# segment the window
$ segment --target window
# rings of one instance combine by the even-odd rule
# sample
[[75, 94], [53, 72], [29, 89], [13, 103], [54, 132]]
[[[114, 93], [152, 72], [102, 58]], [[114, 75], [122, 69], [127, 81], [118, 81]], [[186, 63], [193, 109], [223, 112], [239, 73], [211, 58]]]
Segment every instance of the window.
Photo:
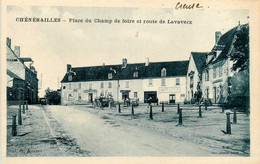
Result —
[[209, 70], [207, 68], [205, 75], [205, 81], [209, 81]]
[[72, 75], [69, 75], [68, 77], [68, 81], [72, 81]]
[[223, 88], [221, 84], [219, 87], [219, 95], [221, 99], [223, 96]]
[[213, 78], [216, 78], [216, 68], [214, 68], [213, 71]]
[[161, 75], [162, 77], [166, 77], [166, 69], [164, 67], [161, 71]]
[[176, 78], [176, 85], [180, 85], [180, 78]]
[[164, 78], [162, 79], [161, 80], [161, 86], [165, 86], [166, 85], [165, 82], [165, 78]]
[[101, 82], [101, 86], [99, 87], [104, 88], [104, 84], [105, 83]]
[[78, 100], [81, 100], [81, 93], [78, 93]]
[[133, 73], [133, 77], [137, 78], [138, 76], [138, 72], [137, 71]]
[[129, 88], [129, 81], [126, 81], [125, 84], [125, 88]]
[[207, 88], [205, 92], [206, 93], [206, 97], [208, 100], [209, 96], [209, 89]]
[[190, 88], [193, 88], [194, 81], [193, 76], [190, 76]]
[[78, 84], [78, 89], [81, 89], [81, 83]]
[[71, 89], [71, 83], [69, 83], [69, 89]]
[[108, 88], [112, 88], [112, 83], [110, 81], [108, 84]]
[[138, 96], [138, 92], [134, 92], [134, 97], [137, 98]]
[[108, 73], [108, 79], [112, 79], [112, 73]]
[[152, 86], [153, 84], [153, 80], [151, 79], [149, 79], [149, 86]]
[[64, 91], [66, 88], [66, 86], [63, 86]]
[[221, 65], [219, 68], [219, 77], [222, 77], [223, 69], [223, 67]]
[[89, 89], [92, 89], [92, 83], [89, 83]]
[[67, 100], [71, 100], [73, 98], [71, 94], [68, 94], [68, 96]]

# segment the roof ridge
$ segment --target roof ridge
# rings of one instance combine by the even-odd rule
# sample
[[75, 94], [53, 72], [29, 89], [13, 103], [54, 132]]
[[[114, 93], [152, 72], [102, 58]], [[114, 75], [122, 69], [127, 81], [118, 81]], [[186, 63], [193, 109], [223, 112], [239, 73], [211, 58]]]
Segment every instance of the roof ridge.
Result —
[[[80, 68], [84, 68], [99, 67], [103, 67], [116, 66], [120, 66], [123, 64], [116, 64], [112, 65], [104, 65], [90, 66], [75, 67], [71, 67], [74, 68], [79, 69]], [[168, 61], [154, 62], [148, 62], [151, 63], [171, 63], [186, 62], [190, 60], [181, 60], [179, 61]], [[131, 65], [142, 64], [146, 64], [144, 62], [142, 63], [127, 63], [127, 65]]]

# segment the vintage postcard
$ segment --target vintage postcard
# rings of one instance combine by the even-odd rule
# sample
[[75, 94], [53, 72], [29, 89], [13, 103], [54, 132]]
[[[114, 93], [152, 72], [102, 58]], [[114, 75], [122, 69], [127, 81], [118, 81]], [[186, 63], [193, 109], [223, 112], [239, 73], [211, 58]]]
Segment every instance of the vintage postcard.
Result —
[[1, 59], [1, 154], [3, 163], [12, 163], [21, 162], [32, 163], [36, 161], [61, 163], [80, 162], [103, 163], [134, 163], [163, 162], [167, 163], [178, 162], [204, 163], [215, 162], [250, 163], [259, 162], [258, 154], [259, 138], [255, 125], [259, 123], [258, 98], [259, 89], [256, 84], [258, 80], [259, 26], [259, 1], [210, 2], [204, 1], [159, 1], [148, 3], [144, 1], [126, 2], [77, 2], [73, 3], [65, 2], [27, 3], [2, 1]]

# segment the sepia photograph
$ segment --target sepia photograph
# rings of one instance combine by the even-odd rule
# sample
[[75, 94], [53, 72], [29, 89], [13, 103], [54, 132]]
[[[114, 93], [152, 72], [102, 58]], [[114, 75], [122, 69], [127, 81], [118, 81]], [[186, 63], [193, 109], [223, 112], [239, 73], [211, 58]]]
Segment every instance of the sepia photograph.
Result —
[[[205, 6], [194, 4], [190, 6], [178, 3], [174, 8], [105, 7], [63, 6], [34, 6], [8, 5], [6, 9], [6, 35], [5, 39], [6, 59], [6, 87], [6, 136], [1, 136], [6, 138], [6, 157], [247, 157], [251, 157], [250, 136], [250, 58], [250, 27], [251, 19], [249, 9], [215, 9], [207, 10]], [[184, 11], [184, 8], [197, 8]]]

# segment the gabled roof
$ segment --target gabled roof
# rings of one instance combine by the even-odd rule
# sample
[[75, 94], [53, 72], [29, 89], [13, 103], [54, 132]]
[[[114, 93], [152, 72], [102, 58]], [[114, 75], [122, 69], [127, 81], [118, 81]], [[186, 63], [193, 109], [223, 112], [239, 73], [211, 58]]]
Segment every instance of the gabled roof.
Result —
[[[150, 62], [148, 66], [145, 66], [145, 63], [141, 63], [129, 64], [124, 68], [122, 68], [122, 65], [106, 65], [102, 66], [82, 67], [77, 67], [71, 68], [71, 72], [75, 72], [73, 74], [72, 82], [87, 81], [100, 81], [105, 80], [132, 79], [153, 78], [161, 77], [161, 71], [164, 67], [166, 70], [166, 77], [179, 76], [186, 76], [188, 67], [188, 62], [190, 61], [171, 61], [167, 62]], [[68, 82], [68, 77], [69, 73], [66, 73], [61, 82]], [[113, 78], [112, 79], [108, 79], [108, 73], [112, 73], [113, 74]], [[138, 73], [138, 77], [133, 77], [133, 73], [137, 71]]]
[[204, 65], [206, 64], [206, 58], [208, 53], [206, 52], [191, 52], [191, 54], [193, 58], [197, 69], [199, 73], [201, 73]]
[[7, 70], [7, 75], [11, 77], [12, 78], [14, 78], [22, 80], [22, 78], [21, 78], [17, 75], [13, 73], [13, 72], [8, 69]]
[[245, 25], [240, 25], [233, 28], [221, 36], [218, 41], [216, 45], [213, 47], [212, 52], [216, 49], [220, 47], [222, 47], [222, 51], [221, 52], [217, 57], [218, 58], [216, 58], [210, 62], [209, 61], [209, 65], [211, 63], [215, 63], [223, 59], [227, 59], [229, 57], [227, 56], [230, 50], [230, 49], [232, 46], [234, 38], [237, 32], [238, 27], [240, 26], [240, 28], [245, 28], [249, 25], [247, 24], [243, 24]]

